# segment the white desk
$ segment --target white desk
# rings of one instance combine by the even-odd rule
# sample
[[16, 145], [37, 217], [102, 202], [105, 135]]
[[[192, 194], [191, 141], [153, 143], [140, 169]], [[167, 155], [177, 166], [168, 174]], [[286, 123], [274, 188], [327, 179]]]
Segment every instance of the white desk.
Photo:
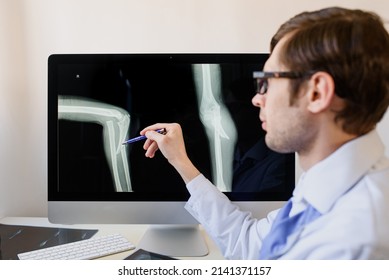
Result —
[[[118, 233], [122, 235], [137, 246], [144, 233], [147, 229], [149, 225], [134, 225], [112, 224], [97, 225], [93, 224], [84, 225], [65, 225], [51, 224], [47, 218], [27, 217], [6, 217], [1, 219], [0, 218], [0, 223], [4, 224], [13, 225], [38, 226], [48, 227], [65, 228], [92, 229], [97, 229], [99, 230], [94, 237]], [[200, 227], [201, 231], [209, 249], [209, 254], [204, 257], [180, 258], [182, 259], [215, 260], [224, 259], [221, 253], [214, 243], [209, 237], [205, 231]], [[123, 259], [135, 251], [133, 250], [116, 254], [101, 258], [104, 259]]]

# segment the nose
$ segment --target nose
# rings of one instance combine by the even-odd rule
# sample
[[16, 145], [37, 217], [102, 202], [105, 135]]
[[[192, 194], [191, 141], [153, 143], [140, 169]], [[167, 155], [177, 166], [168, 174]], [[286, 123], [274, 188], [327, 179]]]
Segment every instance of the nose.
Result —
[[256, 93], [252, 99], [252, 103], [254, 106], [259, 108], [264, 107], [265, 103], [265, 95], [257, 94]]

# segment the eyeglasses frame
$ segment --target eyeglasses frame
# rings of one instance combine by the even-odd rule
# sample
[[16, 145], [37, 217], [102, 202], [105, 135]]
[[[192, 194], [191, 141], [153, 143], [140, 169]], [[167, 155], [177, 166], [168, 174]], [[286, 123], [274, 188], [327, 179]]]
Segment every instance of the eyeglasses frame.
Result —
[[253, 78], [255, 79], [256, 91], [255, 89], [256, 94], [264, 95], [267, 93], [268, 87], [268, 79], [271, 78], [283, 78], [296, 79], [301, 78], [307, 75], [311, 75], [315, 72], [302, 73], [304, 72], [284, 71], [274, 72], [258, 71], [254, 71], [253, 74]]

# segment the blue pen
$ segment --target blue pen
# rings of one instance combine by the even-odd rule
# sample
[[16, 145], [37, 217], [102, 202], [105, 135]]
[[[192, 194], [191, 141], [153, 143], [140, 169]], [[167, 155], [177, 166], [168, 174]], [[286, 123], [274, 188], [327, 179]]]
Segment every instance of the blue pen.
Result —
[[[133, 138], [129, 139], [122, 143], [123, 145], [128, 144], [129, 144], [143, 140], [147, 139], [147, 137], [143, 135], [141, 136], [140, 136]], [[160, 129], [158, 130], [155, 131], [162, 134], [165, 134], [165, 129]]]

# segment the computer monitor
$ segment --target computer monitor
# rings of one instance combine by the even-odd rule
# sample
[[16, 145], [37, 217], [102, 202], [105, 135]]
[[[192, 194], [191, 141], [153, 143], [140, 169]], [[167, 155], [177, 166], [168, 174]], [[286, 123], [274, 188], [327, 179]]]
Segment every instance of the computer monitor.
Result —
[[[54, 54], [48, 58], [48, 215], [50, 222], [65, 224], [106, 224], [151, 224], [156, 232], [150, 231], [152, 242], [159, 236], [172, 237], [175, 245], [160, 241], [153, 243], [159, 244], [166, 243], [168, 250], [148, 246], [146, 241], [141, 245], [154, 252], [172, 255], [189, 255], [190, 253], [170, 251], [184, 248], [176, 242], [180, 239], [169, 231], [189, 236], [191, 225], [197, 227], [198, 222], [183, 208], [189, 194], [180, 176], [160, 153], [153, 159], [145, 158], [142, 141], [126, 145], [122, 145], [127, 139], [139, 136], [139, 131], [148, 125], [159, 122], [175, 122], [181, 124], [188, 154], [198, 169], [235, 203], [259, 218], [278, 207], [291, 196], [294, 185], [295, 165], [294, 154], [279, 154], [267, 149], [264, 139], [265, 133], [261, 128], [258, 109], [250, 103], [254, 93], [253, 71], [261, 70], [268, 56], [264, 54], [232, 54]], [[192, 244], [185, 240], [182, 244]]]

